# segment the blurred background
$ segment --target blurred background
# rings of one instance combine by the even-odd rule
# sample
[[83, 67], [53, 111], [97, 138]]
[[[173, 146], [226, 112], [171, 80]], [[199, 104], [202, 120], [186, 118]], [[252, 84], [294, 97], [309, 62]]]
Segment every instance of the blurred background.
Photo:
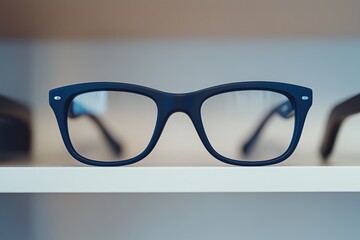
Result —
[[[48, 91], [52, 88], [75, 83], [95, 81], [109, 81], [133, 83], [176, 93], [193, 91], [223, 83], [258, 80], [275, 81], [298, 84], [312, 88], [314, 92], [314, 103], [309, 113], [297, 150], [283, 165], [297, 166], [301, 165], [312, 166], [322, 165], [319, 155], [320, 144], [324, 133], [326, 121], [331, 109], [338, 103], [360, 92], [360, 2], [355, 0], [237, 0], [183, 0], [103, 0], [76, 0], [68, 1], [22, 0], [16, 1], [0, 0], [0, 94], [15, 100], [29, 108], [31, 112], [31, 155], [17, 160], [0, 160], [2, 165], [51, 166], [82, 166], [68, 154], [62, 141], [55, 118], [48, 104]], [[15, 197], [2, 194], [1, 198], [7, 208], [1, 208], [2, 215], [16, 219], [21, 212], [24, 221], [19, 223], [25, 230], [20, 232], [12, 230], [15, 225], [5, 217], [0, 220], [6, 228], [1, 229], [6, 239], [22, 239], [26, 236], [31, 236], [35, 239], [74, 239], [65, 230], [69, 228], [79, 238], [96, 239], [94, 234], [86, 233], [86, 226], [71, 227], [65, 223], [75, 213], [88, 219], [95, 215], [80, 215], [97, 207], [98, 198], [115, 207], [122, 195], [108, 196], [30, 195]], [[170, 118], [159, 142], [149, 157], [133, 166], [214, 166], [222, 164], [208, 154], [202, 145], [190, 120], [183, 114], [175, 114]], [[306, 206], [299, 208], [284, 201], [282, 205], [293, 211], [279, 217], [288, 220], [305, 208], [310, 210], [302, 215], [300, 223], [317, 234], [319, 239], [337, 239], [341, 234], [353, 230], [347, 218], [336, 204], [321, 205], [326, 196], [306, 196]], [[355, 115], [344, 122], [328, 165], [359, 165], [360, 116]], [[207, 209], [215, 208], [218, 202], [225, 204], [223, 210], [239, 213], [231, 216], [233, 222], [246, 222], [246, 218], [254, 215], [263, 217], [264, 210], [235, 208], [237, 204], [229, 201], [234, 195], [203, 195], [195, 199], [188, 195], [183, 195], [185, 203], [193, 203], [194, 210], [205, 201], [209, 204]], [[332, 210], [335, 206], [339, 222], [327, 222], [328, 226], [342, 222], [341, 231], [329, 233], [325, 225], [316, 232], [316, 216]], [[299, 240], [310, 236], [299, 234], [296, 227], [290, 227], [288, 232], [275, 228], [267, 233]], [[264, 196], [264, 201], [275, 201], [277, 197], [269, 195], [240, 195], [239, 199], [244, 206], [253, 204], [255, 198]], [[195, 225], [183, 226], [189, 231], [194, 231], [198, 239], [204, 231], [195, 228], [199, 218], [185, 218]], [[143, 195], [125, 196], [124, 204], [131, 209]], [[215, 222], [206, 222], [214, 234], [209, 234], [206, 239], [216, 239], [224, 233], [216, 231]], [[150, 239], [159, 239], [177, 232], [175, 222], [170, 227], [173, 231], [151, 235]], [[120, 230], [112, 228], [101, 222], [101, 231], [116, 237]], [[156, 210], [141, 209], [133, 216], [132, 221], [142, 221], [139, 211], [148, 211], [154, 215], [160, 207], [150, 206]], [[168, 196], [169, 204], [161, 206], [169, 211], [178, 200], [177, 196]], [[341, 195], [342, 202], [355, 203], [355, 195]], [[254, 227], [244, 230], [249, 239], [259, 239], [253, 233]], [[279, 209], [270, 207], [265, 214], [277, 216]], [[123, 239], [138, 239], [137, 235], [129, 232]], [[153, 227], [157, 229], [168, 216], [163, 216]], [[149, 201], [161, 202], [161, 195], [154, 195]], [[285, 198], [294, 203], [295, 195], [287, 194]], [[216, 218], [217, 212], [203, 217]], [[228, 236], [237, 236], [229, 228]], [[112, 221], [126, 221], [113, 216]], [[175, 234], [175, 239], [180, 239], [181, 234]], [[110, 211], [110, 207], [104, 208], [104, 212]], [[180, 212], [173, 211], [170, 215], [175, 215]], [[281, 222], [287, 226], [291, 221]]]
[[[32, 113], [32, 165], [79, 165], [68, 154], [62, 142], [56, 122], [48, 103], [48, 91], [52, 88], [75, 83], [97, 81], [108, 81], [134, 83], [171, 92], [188, 92], [224, 83], [254, 80], [277, 81], [298, 84], [312, 88], [314, 92], [314, 104], [309, 113], [302, 137], [295, 154], [284, 165], [320, 165], [319, 150], [326, 120], [331, 108], [341, 101], [358, 93], [360, 88], [359, 72], [360, 52], [359, 31], [359, 16], [360, 4], [356, 1], [285, 1], [281, 0], [265, 1], [234, 1], [230, 0], [220, 1], [165, 1], [159, 0], [145, 1], [141, 0], [131, 1], [53, 1], [31, 0], [27, 1], [1, 1], [0, 10], [0, 93], [28, 105]], [[147, 159], [137, 165], [219, 165], [218, 161], [212, 158], [203, 147], [189, 119], [184, 114], [175, 114], [169, 121], [157, 146]], [[329, 163], [337, 165], [357, 165], [359, 120], [357, 115], [347, 120], [340, 132], [339, 137]]]
[[[314, 105], [310, 111], [299, 147], [291, 159], [283, 164], [298, 165], [316, 165], [321, 163], [318, 156], [319, 146], [323, 135], [325, 122], [331, 108], [337, 103], [359, 92], [360, 86], [358, 62], [360, 62], [359, 17], [360, 4], [355, 1], [285, 1], [281, 0], [265, 1], [234, 1], [230, 0], [220, 1], [165, 1], [159, 0], [145, 1], [141, 0], [131, 1], [53, 1], [32, 0], [28, 1], [0, 1], [0, 73], [1, 93], [28, 105], [32, 112], [32, 164], [49, 165], [70, 165], [77, 164], [67, 153], [62, 143], [54, 117], [48, 105], [48, 90], [55, 87], [82, 82], [99, 81], [109, 81], [134, 83], [172, 92], [188, 92], [223, 83], [253, 80], [279, 81], [307, 86], [314, 90]], [[203, 148], [189, 120], [182, 114], [175, 114], [168, 123], [167, 128], [154, 151], [141, 165], [214, 165], [218, 164]], [[358, 133], [359, 126], [357, 117], [352, 117], [341, 130], [331, 164], [356, 164]]]

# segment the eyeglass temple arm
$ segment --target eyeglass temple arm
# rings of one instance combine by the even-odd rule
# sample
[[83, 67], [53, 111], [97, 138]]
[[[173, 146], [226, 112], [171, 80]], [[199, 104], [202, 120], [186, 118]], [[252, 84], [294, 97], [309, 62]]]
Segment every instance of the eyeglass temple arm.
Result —
[[18, 119], [20, 121], [24, 122], [25, 124], [29, 124], [30, 120], [30, 110], [25, 106], [15, 101], [3, 96], [0, 96], [0, 115], [6, 117], [10, 117], [14, 119]]
[[344, 101], [337, 105], [332, 109], [327, 121], [325, 132], [322, 143], [320, 149], [320, 153], [324, 161], [326, 161], [330, 155], [334, 147], [337, 135], [343, 121], [349, 116], [360, 112], [360, 94], [352, 97]]
[[254, 132], [250, 137], [245, 143], [242, 148], [243, 154], [246, 155], [250, 154], [256, 144], [257, 139], [259, 138], [260, 134], [266, 125], [273, 115], [277, 114], [284, 118], [285, 119], [287, 119], [293, 116], [294, 112], [293, 110], [294, 110], [292, 105], [290, 101], [286, 100], [286, 101], [273, 108], [263, 119], [258, 126]]
[[[107, 129], [105, 125], [97, 116], [86, 110], [86, 108], [77, 103], [72, 102], [69, 108], [68, 116], [71, 118], [77, 118], [83, 116], [89, 117], [95, 124], [100, 130], [104, 137], [106, 141], [109, 145], [115, 155], [120, 155], [122, 151], [122, 149], [121, 145], [110, 133]], [[80, 109], [82, 109], [79, 111], [75, 111], [75, 106]]]
[[12, 122], [17, 124], [18, 132], [16, 147], [20, 151], [28, 153], [31, 149], [31, 134], [32, 136], [31, 127], [31, 113], [28, 107], [18, 102], [3, 96], [0, 96], [0, 118], [4, 118]]

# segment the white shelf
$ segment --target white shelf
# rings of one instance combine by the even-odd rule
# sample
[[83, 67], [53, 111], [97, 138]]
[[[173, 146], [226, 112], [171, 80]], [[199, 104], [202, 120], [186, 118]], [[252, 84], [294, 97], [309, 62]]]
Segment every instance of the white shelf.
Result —
[[109, 168], [87, 167], [0, 167], [0, 193], [6, 193], [122, 193], [168, 193], [177, 192], [181, 193], [204, 192], [360, 192], [360, 167], [260, 167], [256, 168], [236, 167], [121, 167]]

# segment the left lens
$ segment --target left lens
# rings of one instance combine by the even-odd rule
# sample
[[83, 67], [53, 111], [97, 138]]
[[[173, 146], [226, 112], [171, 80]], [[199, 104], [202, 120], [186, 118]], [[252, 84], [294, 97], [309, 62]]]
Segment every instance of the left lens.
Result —
[[150, 98], [143, 95], [121, 91], [96, 91], [81, 94], [75, 97], [71, 103], [68, 112], [68, 129], [71, 142], [76, 152], [80, 155], [91, 160], [102, 161], [118, 161], [127, 160], [137, 156], [143, 152], [148, 145], [150, 141], [154, 131], [157, 115], [157, 107], [154, 101]]
[[236, 91], [228, 92], [216, 95], [209, 98], [204, 102], [201, 108], [201, 116], [206, 135], [211, 145], [216, 152], [224, 157], [234, 160], [245, 161], [264, 161], [273, 159], [280, 156], [286, 152], [291, 142], [295, 125], [294, 110], [290, 100], [284, 95], [275, 92], [254, 90], [255, 91]]

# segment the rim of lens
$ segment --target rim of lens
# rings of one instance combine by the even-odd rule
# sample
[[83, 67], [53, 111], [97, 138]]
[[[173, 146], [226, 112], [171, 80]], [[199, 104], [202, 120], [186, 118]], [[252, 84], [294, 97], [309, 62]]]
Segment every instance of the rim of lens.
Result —
[[[200, 116], [207, 140], [212, 150], [222, 157], [229, 160], [237, 162], [260, 162], [271, 161], [282, 156], [287, 153], [292, 144], [296, 126], [295, 107], [290, 97], [280, 92], [268, 90], [234, 90], [213, 95], [204, 100], [201, 105]], [[230, 108], [236, 105], [241, 107], [241, 104], [237, 103], [239, 99], [232, 102], [222, 102], [220, 101], [216, 104], [210, 101], [219, 100], [215, 98], [228, 97], [231, 95], [244, 94], [242, 97], [246, 104], [242, 106], [247, 113], [251, 112], [249, 109], [255, 112], [258, 110], [251, 107], [251, 103], [244, 98], [245, 94], [257, 93], [253, 97], [257, 94], [261, 94], [265, 93], [273, 96], [265, 100], [264, 103], [258, 101], [257, 106], [262, 107], [266, 105], [273, 106], [257, 114], [262, 113], [258, 119], [243, 121], [250, 115], [243, 113], [241, 118], [234, 115], [237, 119], [231, 119], [231, 114], [227, 113], [224, 109]], [[275, 108], [286, 102], [280, 110], [284, 112], [277, 113], [273, 113], [269, 120], [265, 124], [260, 131], [260, 136], [255, 137], [254, 143], [250, 143], [252, 149], [257, 142], [261, 142], [262, 150], [256, 149], [252, 152], [252, 156], [248, 153], [245, 154], [243, 149], [246, 144], [259, 126], [261, 121]], [[283, 116], [279, 117], [289, 121], [284, 123], [282, 131], [277, 131], [276, 125], [279, 125], [278, 119], [273, 116], [291, 112], [284, 111], [290, 106], [293, 115], [287, 118]], [[265, 136], [268, 142], [264, 142], [264, 139], [261, 139], [265, 133], [273, 137]], [[230, 147], [231, 141], [240, 143]], [[242, 151], [242, 156], [238, 155], [238, 149]], [[228, 114], [229, 119], [221, 119]], [[277, 139], [278, 147], [273, 140], [273, 139]], [[236, 128], [241, 128], [246, 129], [240, 131]], [[270, 99], [274, 104], [268, 104]], [[215, 120], [209, 120], [210, 117], [217, 119]], [[239, 137], [233, 131], [238, 133]], [[214, 110], [210, 108], [218, 108]], [[243, 123], [246, 122], [246, 127]], [[229, 128], [228, 126], [234, 126]]]
[[[99, 111], [98, 115], [105, 118], [96, 120], [92, 117], [82, 118], [83, 126], [79, 122], [76, 127], [70, 116], [67, 116], [67, 126], [70, 143], [74, 151], [80, 156], [91, 161], [102, 162], [116, 162], [127, 161], [137, 157], [143, 153], [149, 145], [153, 137], [157, 121], [158, 109], [157, 105], [153, 98], [143, 94], [122, 90], [99, 90], [97, 91], [90, 91], [79, 94], [70, 99], [72, 104], [80, 96], [95, 94], [103, 92], [109, 94], [107, 110], [112, 111], [105, 116], [101, 116], [103, 109], [99, 108], [91, 111]], [[123, 154], [123, 156], [110, 156], [110, 151], [117, 153]], [[85, 139], [89, 143], [85, 152], [85, 147], [81, 145]], [[84, 128], [85, 122], [89, 128], [80, 132], [77, 128]], [[68, 107], [68, 115], [75, 114], [71, 112], [71, 106]], [[88, 111], [78, 107], [77, 112]], [[102, 155], [96, 148], [101, 146]], [[88, 136], [73, 136], [76, 134], [83, 134]], [[123, 100], [119, 101], [120, 97]]]

